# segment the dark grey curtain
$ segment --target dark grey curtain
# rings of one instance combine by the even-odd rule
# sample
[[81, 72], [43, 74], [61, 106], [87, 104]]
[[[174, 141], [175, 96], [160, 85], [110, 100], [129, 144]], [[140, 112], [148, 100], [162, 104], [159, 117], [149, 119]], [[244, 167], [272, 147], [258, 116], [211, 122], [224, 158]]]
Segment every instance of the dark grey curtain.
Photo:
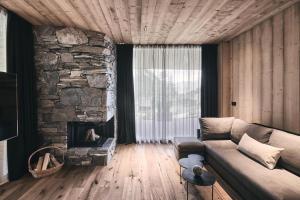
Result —
[[133, 69], [132, 65], [133, 55], [133, 45], [117, 45], [117, 105], [118, 143], [123, 143], [127, 144], [136, 142], [135, 129], [135, 119], [134, 97], [133, 74]]
[[7, 33], [7, 70], [8, 72], [17, 74], [18, 100], [18, 137], [8, 140], [8, 165], [9, 179], [12, 181], [21, 177], [27, 172], [27, 159], [37, 146], [37, 104], [35, 68], [34, 65], [34, 47], [32, 25], [23, 19], [13, 13], [9, 12], [8, 14]]
[[204, 117], [217, 117], [218, 115], [218, 72], [217, 68], [218, 58], [218, 46], [216, 45], [203, 45], [202, 48], [202, 55], [201, 88], [201, 116]]

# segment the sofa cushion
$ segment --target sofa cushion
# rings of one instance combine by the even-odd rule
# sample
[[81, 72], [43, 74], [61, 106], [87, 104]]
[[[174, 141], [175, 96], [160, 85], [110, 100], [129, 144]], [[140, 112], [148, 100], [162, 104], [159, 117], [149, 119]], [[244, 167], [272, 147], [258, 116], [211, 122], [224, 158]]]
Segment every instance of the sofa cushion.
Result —
[[277, 130], [275, 129], [272, 134], [270, 138], [269, 143], [270, 145], [286, 149], [281, 153], [281, 156], [279, 160], [279, 164], [286, 169], [290, 170], [290, 171], [299, 175], [300, 177], [300, 135], [294, 135], [283, 131]]
[[202, 140], [215, 139], [229, 139], [232, 125], [234, 118], [232, 117], [226, 117], [224, 118], [201, 118], [199, 119], [201, 128], [202, 136]]
[[237, 147], [237, 145], [233, 142], [230, 140], [205, 140], [207, 141], [203, 141], [203, 143], [205, 146], [205, 148], [220, 148], [225, 150], [226, 149], [236, 149]]
[[285, 150], [284, 149], [261, 143], [250, 137], [246, 134], [244, 134], [238, 145], [237, 149], [256, 161], [258, 161], [269, 169], [274, 169], [280, 156], [281, 151]]
[[245, 121], [244, 121], [240, 119], [234, 119], [231, 130], [231, 139], [233, 142], [238, 143], [241, 139], [244, 134], [247, 131], [248, 127], [250, 124]]
[[254, 124], [250, 124], [247, 129], [246, 133], [252, 138], [258, 141], [263, 143], [267, 143], [268, 142], [273, 129], [265, 127], [260, 125]]
[[259, 199], [287, 199], [294, 200], [299, 199], [300, 195], [300, 178], [296, 175], [284, 169], [278, 168], [273, 169], [275, 170], [270, 170], [241, 153], [236, 149], [230, 148], [226, 145], [222, 149], [223, 144], [209, 143], [205, 142], [207, 155], [211, 158], [230, 175], [239, 181], [239, 187], [241, 186], [252, 192]]

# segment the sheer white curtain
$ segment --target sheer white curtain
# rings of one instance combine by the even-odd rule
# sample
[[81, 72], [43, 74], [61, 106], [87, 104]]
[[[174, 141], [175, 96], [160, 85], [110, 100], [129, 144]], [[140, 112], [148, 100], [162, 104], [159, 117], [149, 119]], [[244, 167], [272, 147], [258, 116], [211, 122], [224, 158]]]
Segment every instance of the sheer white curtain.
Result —
[[198, 119], [200, 116], [200, 94], [201, 72], [201, 46], [152, 46], [134, 46], [133, 53], [133, 66], [134, 80], [136, 131], [136, 138], [138, 142], [166, 142], [171, 140], [175, 137], [190, 136], [196, 136], [199, 125]]

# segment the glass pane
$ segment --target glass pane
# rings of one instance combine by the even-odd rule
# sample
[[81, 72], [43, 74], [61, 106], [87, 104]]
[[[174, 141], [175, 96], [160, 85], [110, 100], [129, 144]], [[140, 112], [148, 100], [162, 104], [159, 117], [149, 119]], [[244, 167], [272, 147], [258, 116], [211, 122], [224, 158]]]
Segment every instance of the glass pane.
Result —
[[6, 38], [7, 20], [7, 16], [6, 12], [1, 9], [0, 10], [0, 71], [6, 72]]

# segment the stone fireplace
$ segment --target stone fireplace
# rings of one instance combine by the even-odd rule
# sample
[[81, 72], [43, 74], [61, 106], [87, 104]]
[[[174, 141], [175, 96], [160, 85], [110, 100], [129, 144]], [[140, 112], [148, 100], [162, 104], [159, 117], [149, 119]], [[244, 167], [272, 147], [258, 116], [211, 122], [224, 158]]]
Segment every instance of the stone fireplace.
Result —
[[[93, 165], [106, 164], [112, 156], [115, 147], [116, 129], [115, 123], [116, 99], [116, 78], [115, 45], [107, 36], [102, 33], [71, 28], [67, 28], [47, 26], [38, 26], [34, 28], [35, 38], [35, 61], [37, 77], [38, 107], [38, 128], [44, 144], [50, 144], [62, 147], [65, 149], [68, 164], [77, 165]], [[79, 141], [86, 137], [88, 141]], [[109, 132], [106, 127], [110, 128]]]
[[68, 141], [68, 145], [67, 143], [68, 148], [79, 147], [101, 147], [105, 141], [109, 138], [113, 138], [114, 136], [114, 118], [112, 118], [107, 122], [81, 122], [75, 121], [69, 122], [67, 123]]

